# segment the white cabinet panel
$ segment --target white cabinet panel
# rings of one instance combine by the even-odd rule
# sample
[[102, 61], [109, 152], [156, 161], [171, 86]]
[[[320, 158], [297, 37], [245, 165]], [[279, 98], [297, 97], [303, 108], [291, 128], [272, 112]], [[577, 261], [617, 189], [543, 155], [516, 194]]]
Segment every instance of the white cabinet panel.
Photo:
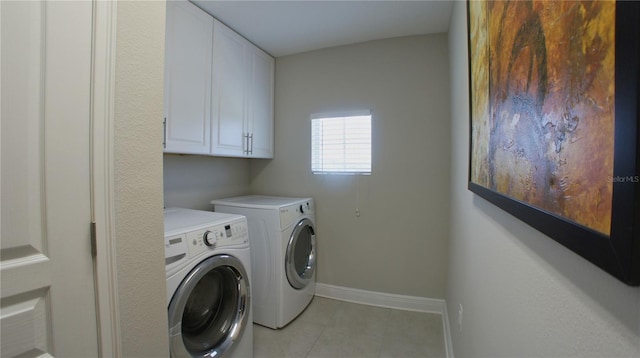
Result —
[[215, 20], [213, 44], [214, 48], [213, 67], [213, 87], [212, 100], [213, 104], [212, 127], [212, 154], [226, 156], [244, 156], [246, 149], [245, 125], [248, 81], [247, 74], [249, 44], [246, 40], [218, 21]]
[[211, 117], [211, 87], [213, 39], [213, 18], [209, 15], [192, 4], [185, 1], [167, 1], [165, 77], [165, 152], [200, 154], [209, 154], [211, 143], [210, 139]]
[[273, 158], [274, 118], [273, 119], [274, 87], [274, 59], [270, 56], [259, 49], [254, 48], [251, 54], [251, 67], [252, 79], [250, 95], [249, 108], [248, 132], [252, 135], [250, 143], [250, 156], [257, 158]]

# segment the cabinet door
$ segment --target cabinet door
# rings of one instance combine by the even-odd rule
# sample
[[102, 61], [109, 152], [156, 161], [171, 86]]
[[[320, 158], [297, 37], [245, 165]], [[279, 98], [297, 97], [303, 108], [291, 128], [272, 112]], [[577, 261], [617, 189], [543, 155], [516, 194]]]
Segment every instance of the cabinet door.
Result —
[[260, 158], [273, 158], [273, 145], [274, 129], [273, 106], [274, 100], [273, 96], [274, 92], [274, 59], [270, 56], [254, 46], [251, 52], [251, 75], [252, 79], [250, 87], [249, 116], [249, 126], [248, 130], [251, 136], [249, 154], [251, 157]]
[[214, 49], [213, 62], [212, 121], [212, 154], [223, 156], [246, 156], [247, 141], [248, 141], [246, 128], [247, 86], [248, 59], [249, 43], [235, 32], [216, 20], [214, 27], [214, 34], [213, 45]]
[[209, 154], [211, 146], [211, 88], [213, 37], [213, 18], [206, 13], [187, 1], [168, 1], [166, 11], [165, 104], [165, 152], [197, 154]]

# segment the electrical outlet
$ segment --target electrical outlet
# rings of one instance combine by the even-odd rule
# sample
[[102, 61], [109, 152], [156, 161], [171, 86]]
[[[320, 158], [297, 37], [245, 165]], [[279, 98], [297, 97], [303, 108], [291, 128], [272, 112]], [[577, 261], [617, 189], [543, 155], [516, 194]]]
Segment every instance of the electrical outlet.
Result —
[[459, 305], [458, 318], [458, 328], [459, 332], [462, 332], [463, 313], [463, 308], [462, 304]]

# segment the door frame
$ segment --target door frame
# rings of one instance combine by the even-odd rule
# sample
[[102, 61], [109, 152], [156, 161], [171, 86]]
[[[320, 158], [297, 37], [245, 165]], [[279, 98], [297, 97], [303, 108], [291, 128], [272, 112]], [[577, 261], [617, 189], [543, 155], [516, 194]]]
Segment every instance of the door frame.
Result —
[[115, 236], [114, 141], [115, 68], [116, 58], [117, 1], [105, 1], [93, 0], [93, 25], [91, 91], [91, 137], [90, 141], [92, 221], [95, 225], [95, 255], [94, 266], [99, 351], [100, 357], [122, 357], [122, 350], [120, 329], [118, 295], [116, 244]]

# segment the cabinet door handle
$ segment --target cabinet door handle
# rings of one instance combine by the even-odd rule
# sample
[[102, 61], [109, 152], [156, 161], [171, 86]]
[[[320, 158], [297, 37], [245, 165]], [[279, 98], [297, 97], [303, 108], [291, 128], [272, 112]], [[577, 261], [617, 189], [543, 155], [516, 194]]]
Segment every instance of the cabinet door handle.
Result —
[[252, 132], [249, 136], [250, 141], [249, 154], [252, 155], [253, 153], [253, 134]]
[[164, 117], [163, 122], [163, 140], [162, 145], [163, 143], [163, 148], [167, 149], [166, 148], [166, 138], [167, 122], [166, 117]]
[[249, 134], [248, 132], [244, 135], [244, 139], [245, 141], [244, 146], [243, 153], [247, 155], [249, 154]]

